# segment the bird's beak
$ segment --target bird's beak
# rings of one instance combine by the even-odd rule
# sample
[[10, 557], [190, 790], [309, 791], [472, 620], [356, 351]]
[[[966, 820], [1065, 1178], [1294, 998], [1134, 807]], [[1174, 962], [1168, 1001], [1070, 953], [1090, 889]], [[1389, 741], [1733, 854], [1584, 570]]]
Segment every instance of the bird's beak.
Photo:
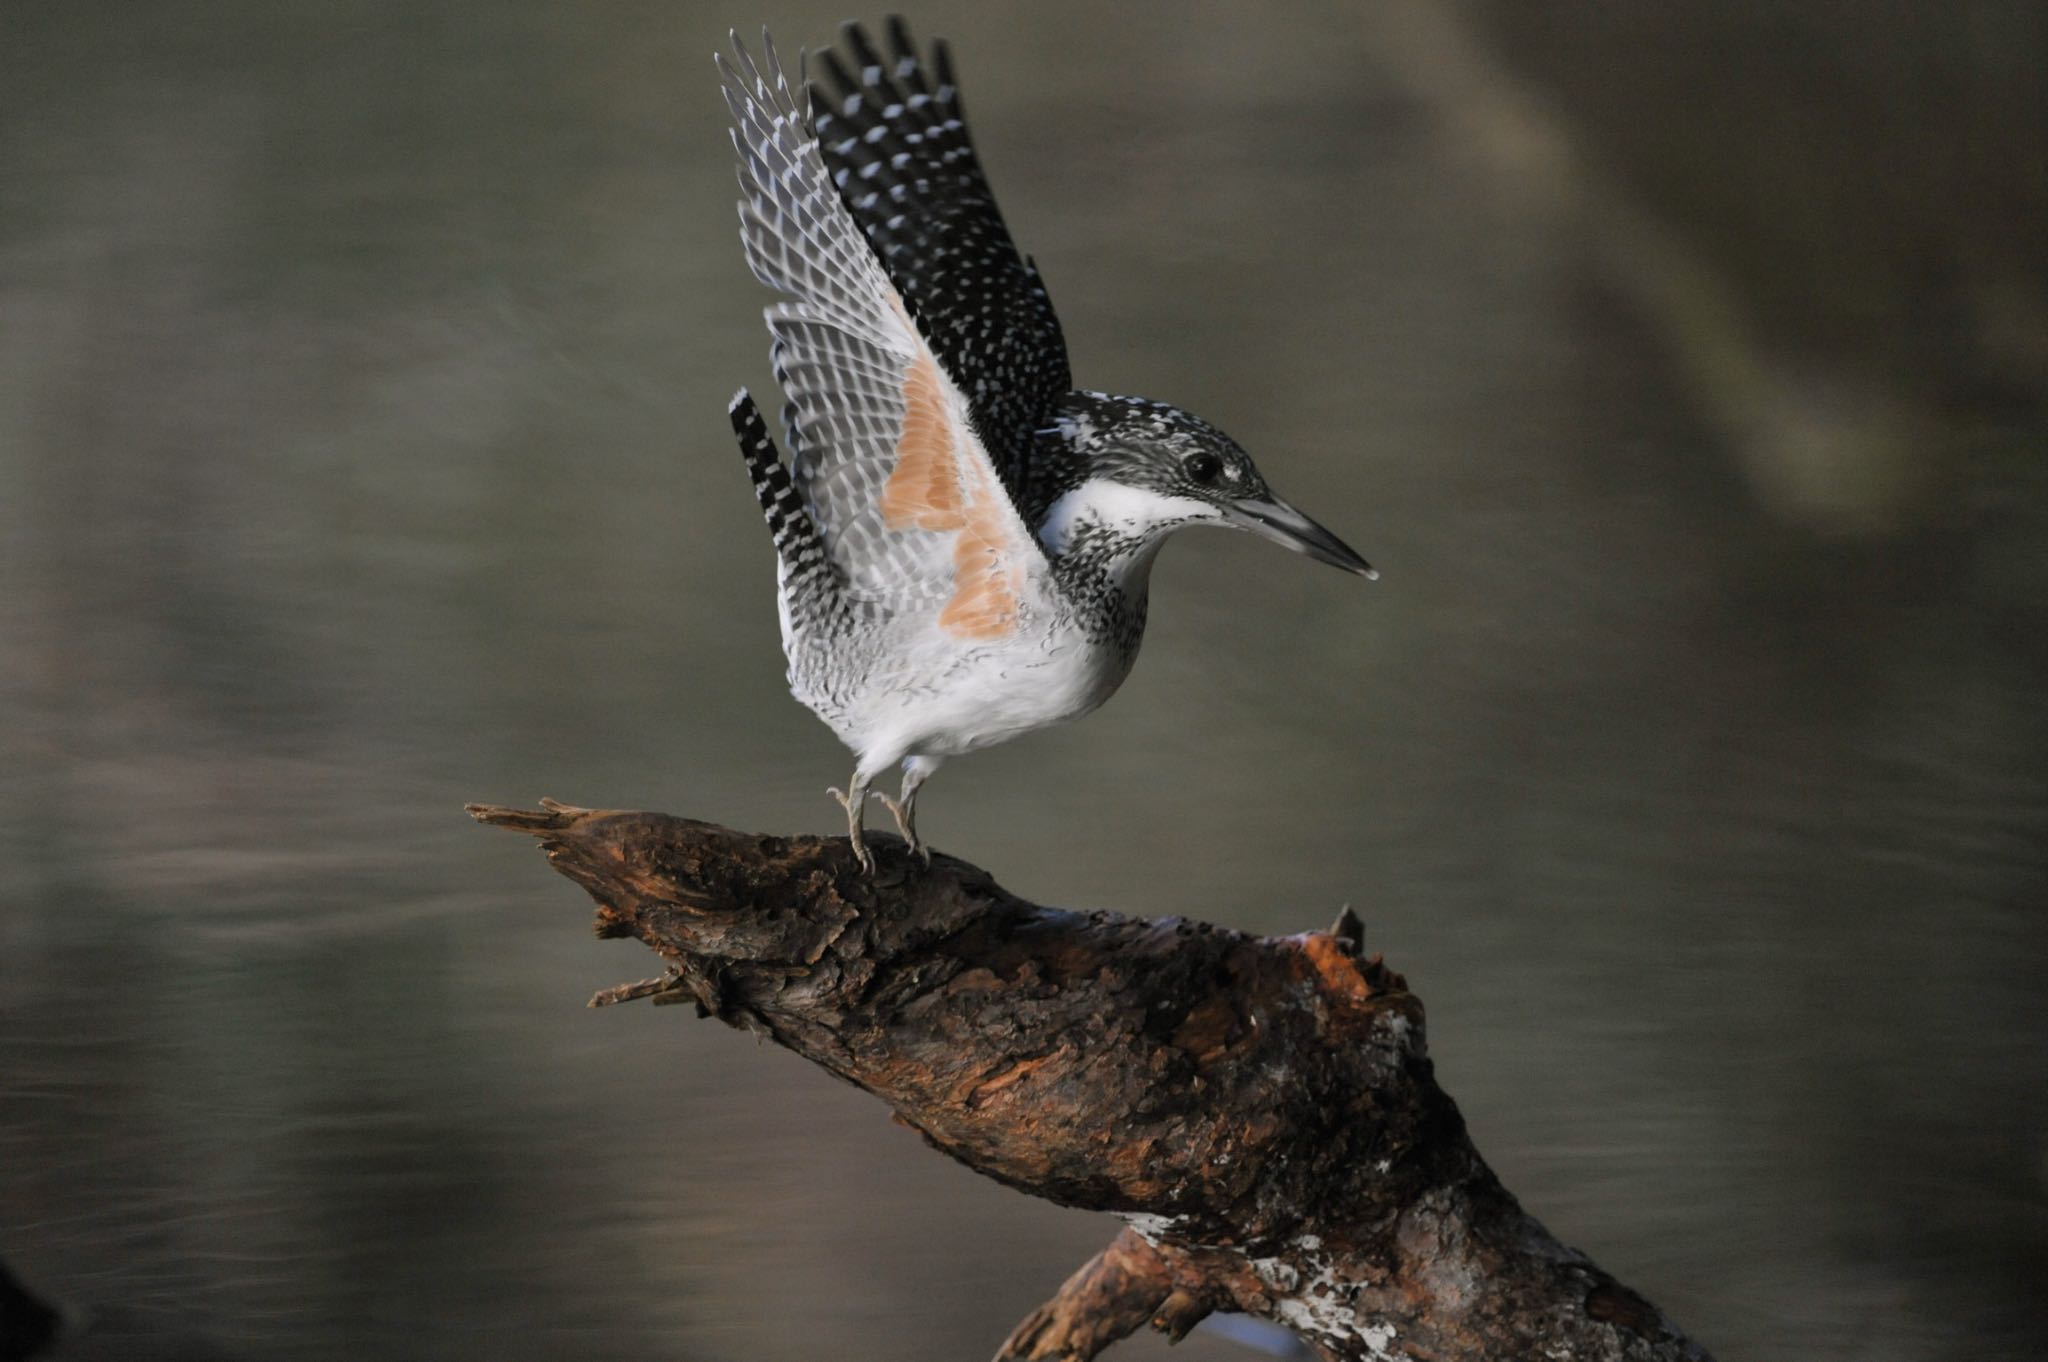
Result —
[[1284, 501], [1276, 499], [1244, 499], [1229, 503], [1224, 509], [1228, 523], [1266, 537], [1292, 550], [1370, 579], [1377, 579], [1378, 573], [1362, 557], [1322, 526]]

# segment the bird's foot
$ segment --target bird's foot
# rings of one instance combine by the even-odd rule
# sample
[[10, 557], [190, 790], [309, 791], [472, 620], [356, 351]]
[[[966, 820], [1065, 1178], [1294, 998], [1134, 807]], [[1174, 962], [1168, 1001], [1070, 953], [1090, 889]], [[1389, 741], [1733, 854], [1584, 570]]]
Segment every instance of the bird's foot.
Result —
[[932, 853], [929, 847], [917, 837], [914, 821], [914, 799], [903, 804], [880, 791], [875, 791], [871, 796], [880, 802], [890, 811], [910, 851], [920, 859], [924, 865], [929, 866], [932, 860]]
[[836, 787], [828, 787], [827, 793], [837, 801], [848, 815], [848, 838], [854, 855], [864, 873], [872, 875], [876, 872], [877, 866], [873, 855], [864, 842], [861, 808], [867, 795], [863, 794], [857, 799], [849, 796]]
[[862, 835], [857, 832], [850, 836], [851, 849], [864, 874], [872, 876], [877, 873], [877, 861], [872, 851], [868, 848]]

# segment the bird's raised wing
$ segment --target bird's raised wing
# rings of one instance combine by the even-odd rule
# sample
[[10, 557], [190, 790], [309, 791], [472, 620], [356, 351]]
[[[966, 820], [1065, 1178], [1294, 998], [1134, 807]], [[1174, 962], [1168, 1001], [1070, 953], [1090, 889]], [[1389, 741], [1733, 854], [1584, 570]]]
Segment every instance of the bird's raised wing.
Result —
[[736, 37], [734, 61], [719, 58], [739, 161], [741, 232], [748, 262], [755, 276], [788, 296], [767, 311], [775, 370], [790, 403], [789, 423], [796, 483], [848, 594], [891, 611], [932, 609], [939, 626], [963, 638], [999, 639], [1017, 627], [1030, 566], [1043, 556], [1010, 501], [970, 418], [970, 407], [956, 380], [918, 330], [907, 307], [835, 191], [804, 108], [793, 93], [764, 33], [764, 61], [758, 65]]
[[891, 18], [887, 28], [890, 50], [886, 60], [857, 23], [845, 28], [845, 57], [827, 51], [820, 60], [837, 88], [834, 97], [813, 88], [814, 125], [841, 197], [883, 265], [942, 367], [969, 398], [973, 424], [1016, 503], [1030, 515], [1042, 492], [1032, 466], [1034, 438], [1072, 385], [1063, 334], [1034, 264], [1018, 253], [987, 183], [966, 127], [948, 49], [935, 43], [930, 68], [921, 60], [901, 19]]

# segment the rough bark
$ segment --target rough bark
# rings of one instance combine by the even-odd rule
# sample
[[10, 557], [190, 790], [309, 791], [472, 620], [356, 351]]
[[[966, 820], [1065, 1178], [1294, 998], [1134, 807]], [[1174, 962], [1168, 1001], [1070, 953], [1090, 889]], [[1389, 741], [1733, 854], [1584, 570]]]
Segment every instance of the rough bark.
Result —
[[1329, 1359], [1704, 1359], [1708, 1356], [1653, 1307], [1528, 1217], [1480, 1159], [1425, 1053], [1422, 1004], [1378, 957], [1364, 957], [1358, 921], [1347, 912], [1332, 930], [1263, 939], [1194, 921], [1048, 909], [1012, 897], [980, 869], [943, 855], [925, 869], [891, 839], [876, 836], [880, 874], [863, 876], [843, 839], [764, 837], [656, 813], [588, 811], [545, 801], [542, 810], [471, 806], [478, 820], [539, 836], [551, 863], [596, 899], [599, 935], [637, 937], [669, 962], [664, 976], [602, 992], [591, 1003], [693, 1001], [702, 1013], [763, 1034], [882, 1098], [934, 1147], [992, 1178], [1064, 1205], [1119, 1214], [1130, 1226], [1011, 1334], [998, 1358], [1088, 1358], [1147, 1323], [1178, 1338], [1211, 1311], [1237, 1311], [1282, 1322]]

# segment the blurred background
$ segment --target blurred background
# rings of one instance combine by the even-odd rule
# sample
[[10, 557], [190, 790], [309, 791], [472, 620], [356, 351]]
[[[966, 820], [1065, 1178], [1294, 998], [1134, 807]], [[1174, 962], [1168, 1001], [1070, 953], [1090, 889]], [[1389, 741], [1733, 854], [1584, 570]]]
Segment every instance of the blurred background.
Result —
[[[1195, 915], [1262, 933], [1322, 926], [1347, 901], [1430, 1005], [1432, 1050], [1482, 1149], [1531, 1210], [1730, 1359], [2038, 1359], [2048, 1342], [2048, 11], [2026, 4], [1082, 5], [931, 6], [912, 24], [952, 39], [983, 156], [1019, 240], [1042, 263], [1083, 384], [1180, 400], [1238, 436], [1274, 482], [1384, 569], [1367, 585], [1243, 536], [1187, 536], [1163, 556], [1146, 653], [1119, 697], [1087, 722], [949, 765], [926, 794], [925, 831], [1038, 901]], [[829, 43], [844, 9], [798, 0], [758, 13], [683, 1], [0, 3], [0, 1257], [52, 1295], [128, 1307], [127, 1330], [198, 1330], [261, 1358], [979, 1358], [1116, 1228], [1003, 1190], [928, 1152], [873, 1100], [683, 1009], [582, 1010], [588, 991], [652, 970], [639, 947], [591, 939], [588, 903], [519, 840], [469, 824], [463, 800], [656, 807], [758, 829], [830, 831], [848, 758], [782, 687], [769, 552], [723, 413], [736, 385], [768, 385], [760, 291], [742, 267], [712, 47], [766, 20], [788, 48]], [[1200, 1335], [1176, 1357], [1248, 1356]]]

